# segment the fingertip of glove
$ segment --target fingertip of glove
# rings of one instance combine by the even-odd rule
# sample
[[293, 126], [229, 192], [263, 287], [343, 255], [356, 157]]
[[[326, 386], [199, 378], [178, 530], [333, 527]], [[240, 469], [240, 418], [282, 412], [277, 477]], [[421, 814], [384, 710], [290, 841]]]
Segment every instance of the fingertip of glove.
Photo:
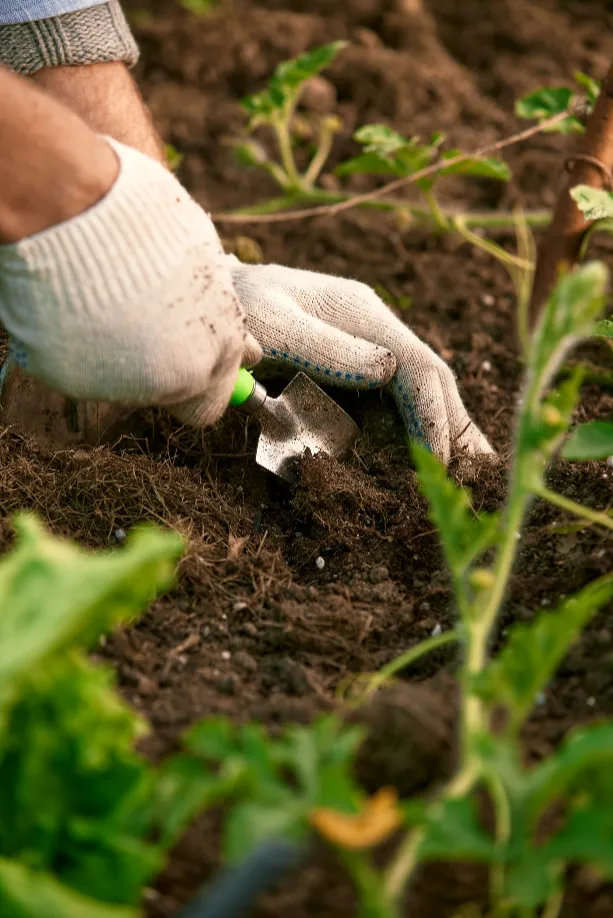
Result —
[[390, 351], [385, 348], [378, 346], [374, 346], [368, 360], [368, 364], [365, 368], [366, 374], [371, 381], [383, 385], [388, 384], [396, 373], [397, 363], [395, 355]]

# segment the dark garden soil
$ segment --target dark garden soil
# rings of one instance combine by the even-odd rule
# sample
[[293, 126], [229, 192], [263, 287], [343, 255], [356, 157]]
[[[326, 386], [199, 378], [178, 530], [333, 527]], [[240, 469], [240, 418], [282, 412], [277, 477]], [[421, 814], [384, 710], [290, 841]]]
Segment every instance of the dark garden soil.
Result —
[[[347, 465], [314, 460], [304, 464], [300, 486], [292, 490], [254, 464], [255, 430], [233, 415], [203, 435], [178, 430], [157, 414], [143, 417], [142, 428], [115, 449], [46, 454], [9, 431], [0, 440], [0, 503], [6, 515], [24, 504], [35, 508], [58, 530], [96, 546], [110, 544], [113, 532], [146, 518], [176, 525], [192, 539], [174, 592], [155, 603], [139, 625], [110, 639], [100, 654], [114, 665], [126, 696], [153, 724], [145, 749], [156, 759], [166, 753], [189, 723], [216, 712], [277, 727], [290, 721], [306, 722], [334, 705], [336, 690], [349, 675], [374, 670], [454, 618], [452, 595], [436, 537], [419, 493], [392, 402], [384, 395], [335, 394], [364, 430], [356, 453]], [[277, 63], [317, 44], [343, 37], [352, 43], [326, 74], [326, 83], [306, 101], [312, 109], [327, 108], [335, 97], [345, 126], [333, 153], [336, 159], [356, 151], [350, 137], [357, 124], [383, 120], [407, 135], [447, 131], [451, 142], [469, 149], [518, 129], [512, 106], [517, 95], [548, 82], [571, 78], [577, 68], [600, 78], [613, 51], [613, 12], [609, 3], [584, 0], [309, 0], [237, 0], [209, 18], [195, 19], [169, 0], [134, 0], [128, 5], [143, 51], [138, 77], [163, 135], [185, 156], [180, 177], [212, 212], [254, 203], [275, 192], [267, 178], [235, 166], [227, 142], [245, 126], [238, 98], [259, 88]], [[398, 228], [390, 217], [354, 211], [337, 216], [264, 227], [219, 225], [229, 246], [242, 234], [259, 243], [265, 260], [358, 278], [413, 301], [403, 316], [454, 367], [470, 413], [498, 449], [500, 460], [470, 474], [476, 508], [493, 509], [503, 501], [520, 375], [511, 285], [503, 269], [464, 243]], [[446, 650], [426, 658], [364, 714], [372, 728], [358, 766], [367, 788], [394, 783], [404, 795], [422, 791], [451, 768], [455, 731], [454, 653]], [[613, 567], [613, 539], [593, 526], [577, 530], [563, 514], [537, 503], [526, 526], [501, 628], [532, 616]], [[613, 607], [598, 616], [569, 655], [526, 728], [526, 752], [533, 760], [548, 754], [572, 726], [613, 712]], [[443, 191], [444, 203], [458, 207], [550, 206], [555, 198], [570, 140], [541, 136], [508, 152], [515, 179], [507, 188], [489, 183], [452, 184]], [[349, 918], [355, 914], [351, 886], [329, 856], [318, 853], [304, 870], [263, 899], [256, 912], [260, 918]], [[220, 814], [204, 816], [186, 835], [148, 901], [149, 918], [171, 918], [219, 864]], [[485, 895], [484, 877], [473, 869], [435, 865], [420, 874], [406, 912], [419, 918], [444, 918]], [[613, 472], [605, 463], [557, 464], [549, 471], [552, 488], [598, 509], [613, 505]], [[613, 914], [613, 891], [581, 871], [574, 879], [563, 915], [599, 918]], [[586, 386], [576, 420], [612, 416], [613, 393]], [[595, 346], [586, 353], [595, 363], [611, 365], [611, 352]]]

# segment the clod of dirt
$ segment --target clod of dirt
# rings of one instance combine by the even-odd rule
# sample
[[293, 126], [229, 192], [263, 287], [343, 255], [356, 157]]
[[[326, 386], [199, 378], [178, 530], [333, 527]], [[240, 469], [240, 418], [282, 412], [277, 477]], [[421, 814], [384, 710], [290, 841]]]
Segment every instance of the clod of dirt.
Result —
[[450, 776], [454, 764], [456, 731], [458, 716], [457, 686], [452, 678], [442, 675], [422, 683], [414, 684], [398, 682], [379, 690], [371, 700], [351, 713], [347, 718], [349, 722], [363, 724], [368, 732], [359, 752], [356, 764], [356, 774], [361, 784], [371, 793], [383, 786], [394, 786], [403, 800], [430, 789]]

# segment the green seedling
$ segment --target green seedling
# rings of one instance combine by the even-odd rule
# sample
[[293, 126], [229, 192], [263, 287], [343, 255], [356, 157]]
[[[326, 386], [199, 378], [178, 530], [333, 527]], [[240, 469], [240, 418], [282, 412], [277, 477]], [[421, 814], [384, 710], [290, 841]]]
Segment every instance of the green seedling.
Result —
[[567, 134], [584, 133], [583, 122], [575, 112], [579, 107], [584, 117], [590, 114], [600, 93], [600, 84], [587, 75], [578, 71], [574, 76], [579, 89], [574, 89], [567, 86], [547, 88], [540, 88], [528, 94], [517, 101], [515, 110], [518, 117], [543, 122], [557, 115], [568, 111], [568, 117], [553, 126], [545, 128], [545, 132]]
[[[310, 51], [277, 67], [266, 89], [243, 100], [241, 104], [249, 116], [247, 136], [236, 141], [235, 154], [240, 165], [265, 171], [279, 188], [282, 195], [238, 211], [234, 215], [259, 216], [279, 213], [297, 206], [346, 203], [357, 197], [347, 190], [331, 191], [323, 187], [319, 180], [329, 161], [335, 137], [342, 129], [342, 122], [336, 114], [329, 114], [309, 122], [299, 110], [301, 95], [305, 82], [328, 66], [347, 44], [340, 41]], [[436, 133], [427, 143], [415, 138], [404, 138], [386, 125], [374, 124], [360, 127], [353, 138], [363, 148], [360, 154], [338, 165], [334, 171], [339, 179], [358, 174], [378, 175], [384, 177], [408, 178], [428, 166], [439, 164], [436, 174], [417, 180], [416, 184], [424, 199], [423, 205], [416, 201], [376, 200], [365, 202], [363, 206], [397, 213], [400, 225], [425, 225], [440, 232], [459, 232], [467, 238], [471, 228], [513, 228], [516, 224], [516, 215], [505, 213], [462, 213], [446, 211], [435, 196], [434, 186], [447, 176], [463, 176], [504, 182], [510, 179], [510, 171], [504, 162], [494, 157], [462, 156], [458, 149], [444, 149], [444, 134]], [[273, 132], [277, 148], [272, 154], [265, 144], [252, 135], [264, 126]], [[306, 135], [316, 137], [304, 168], [299, 168], [297, 162]], [[548, 212], [530, 212], [525, 217], [530, 226], [545, 226], [549, 219]], [[492, 242], [489, 250], [498, 257], [511, 257]], [[479, 245], [480, 236], [469, 240]]]
[[211, 14], [216, 9], [220, 2], [220, 0], [180, 0], [181, 6], [189, 12], [198, 17], [205, 17]]

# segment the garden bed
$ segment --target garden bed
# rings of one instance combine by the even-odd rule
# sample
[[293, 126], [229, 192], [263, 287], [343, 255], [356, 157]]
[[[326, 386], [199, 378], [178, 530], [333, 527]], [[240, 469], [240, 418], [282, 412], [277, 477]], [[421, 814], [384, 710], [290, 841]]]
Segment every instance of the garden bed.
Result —
[[[137, 626], [110, 639], [100, 654], [114, 665], [126, 696], [153, 724], [144, 748], [156, 759], [168, 752], [187, 725], [215, 712], [276, 726], [291, 721], [306, 722], [334, 705], [336, 693], [350, 675], [374, 671], [409, 647], [455, 621], [452, 594], [433, 526], [428, 519], [392, 402], [386, 395], [334, 393], [364, 431], [356, 454], [347, 465], [315, 460], [303, 464], [299, 487], [292, 489], [254, 465], [255, 429], [230, 413], [214, 432], [181, 432], [156, 413], [142, 416], [142, 427], [115, 449], [45, 454], [12, 432], [0, 439], [0, 502], [6, 515], [27, 503], [58, 530], [99, 547], [143, 518], [167, 522], [192, 536], [175, 591], [157, 602]], [[324, 42], [344, 37], [352, 43], [327, 72], [345, 125], [333, 155], [339, 159], [356, 152], [350, 136], [357, 125], [384, 120], [406, 136], [445, 130], [451, 142], [468, 150], [515, 131], [514, 98], [545, 83], [569, 80], [577, 68], [599, 78], [613, 52], [613, 15], [603, 3], [503, 0], [495, 5], [453, 0], [312, 0], [308, 14], [296, 0], [237, 2], [208, 18], [196, 19], [172, 3], [130, 3], [143, 53], [138, 76], [164, 137], [184, 156], [179, 177], [213, 213], [256, 202], [275, 193], [266, 178], [235, 165], [227, 141], [245, 126], [238, 98], [261, 87], [277, 63]], [[494, 509], [502, 503], [520, 375], [512, 287], [503, 269], [483, 253], [453, 238], [400, 229], [390, 216], [357, 211], [267, 227], [247, 224], [239, 231], [259, 244], [264, 260], [357, 278], [385, 290], [390, 299], [412, 298], [402, 317], [452, 365], [468, 409], [500, 454], [498, 461], [475, 470], [469, 480], [476, 509]], [[454, 652], [446, 649], [425, 658], [368, 715], [373, 729], [359, 760], [360, 777], [369, 790], [391, 783], [406, 797], [443, 777], [454, 755]], [[582, 527], [550, 506], [536, 503], [530, 514], [502, 623], [523, 620], [613, 568], [613, 541], [605, 531]], [[526, 754], [536, 759], [548, 754], [572, 726], [613, 712], [613, 610], [609, 606], [586, 630], [537, 707], [526, 729]], [[564, 149], [572, 149], [572, 139], [539, 136], [507, 155], [515, 177], [511, 185], [451, 183], [442, 192], [444, 203], [457, 207], [550, 206], [556, 198]], [[262, 900], [258, 916], [349, 918], [355, 914], [351, 883], [323, 850], [300, 872]], [[219, 864], [219, 813], [211, 813], [189, 830], [148, 899], [149, 918], [171, 918]], [[442, 918], [485, 896], [485, 880], [479, 869], [433, 865], [420, 873], [406, 912], [419, 918]], [[550, 470], [550, 487], [593, 508], [613, 504], [613, 471], [604, 463], [559, 463]], [[564, 915], [609, 916], [613, 909], [613, 892], [584, 871], [574, 877]], [[586, 385], [576, 420], [611, 417], [613, 393]], [[219, 224], [224, 240], [235, 246], [238, 228]], [[611, 356], [594, 344], [585, 353], [602, 364]]]

